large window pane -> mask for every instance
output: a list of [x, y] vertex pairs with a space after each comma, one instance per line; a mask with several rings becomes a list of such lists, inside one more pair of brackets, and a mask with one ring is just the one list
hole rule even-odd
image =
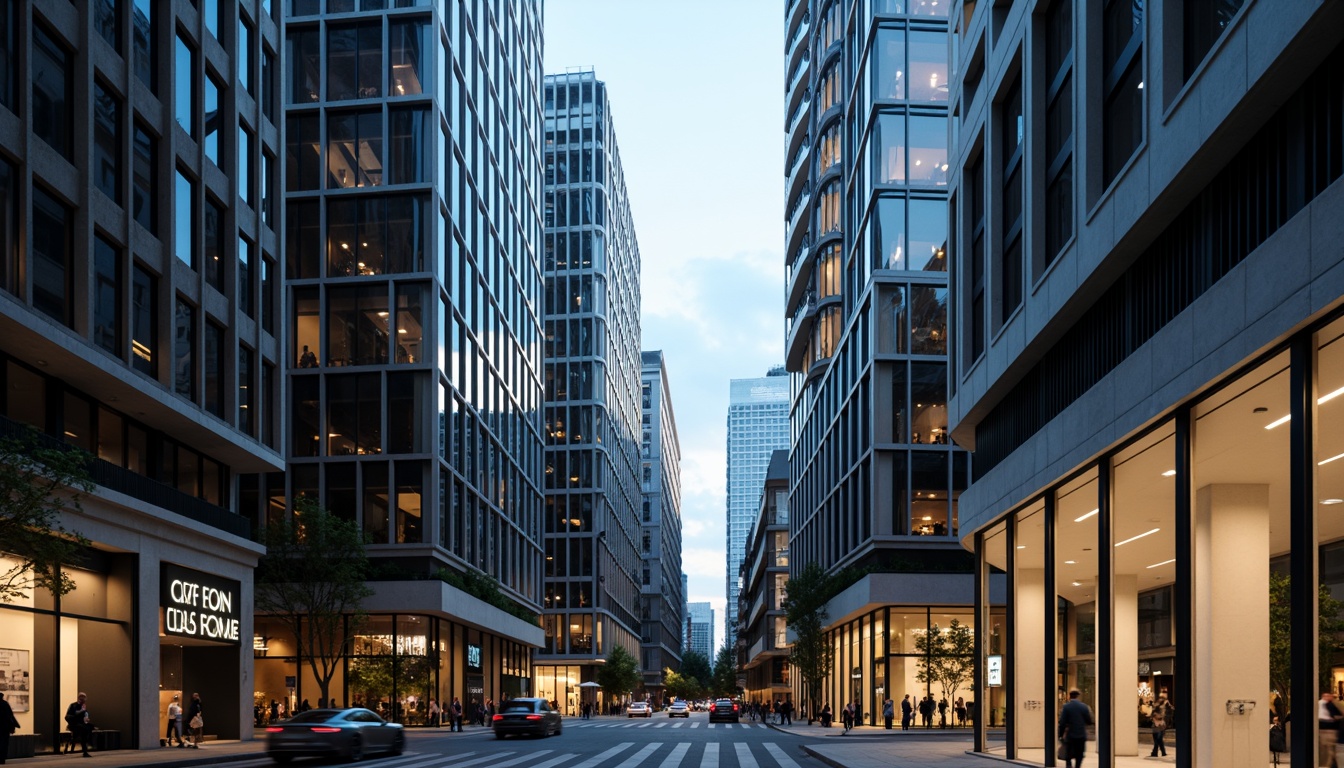
[[68, 160], [73, 159], [73, 89], [72, 56], [57, 39], [38, 24], [33, 26], [32, 67], [32, 131]]
[[947, 203], [942, 200], [912, 199], [909, 203], [909, 220], [910, 244], [909, 269], [936, 272], [947, 272], [946, 250], [947, 244]]
[[157, 330], [158, 310], [155, 276], [137, 263], [132, 271], [132, 327], [131, 331], [132, 355], [132, 366], [143, 373], [156, 378], [158, 374], [157, 362], [158, 343]]
[[70, 325], [72, 321], [71, 286], [73, 211], [38, 186], [32, 190], [33, 230], [31, 234], [32, 302], [34, 308], [60, 323]]
[[910, 31], [909, 36], [909, 68], [910, 78], [909, 93], [911, 101], [926, 102], [948, 102], [948, 84], [947, 71], [948, 49], [947, 34], [939, 32]]
[[907, 82], [905, 57], [905, 29], [882, 27], [877, 32], [872, 55], [875, 61], [874, 71], [873, 96], [878, 99], [905, 99]]
[[391, 24], [391, 58], [392, 76], [391, 95], [398, 96], [432, 93], [434, 88], [430, 63], [433, 48], [429, 43], [428, 31], [432, 26], [424, 21]]
[[[320, 272], [321, 234], [319, 215], [319, 203], [315, 201], [292, 202], [287, 206], [286, 247], [286, 257], [291, 277], [295, 279], [306, 279], [320, 277]], [[334, 203], [330, 207], [333, 213], [338, 213], [340, 206]]]
[[[940, 287], [911, 285], [911, 350], [912, 354], [947, 355], [947, 305], [948, 289]], [[945, 433], [933, 432], [934, 437], [940, 437], [937, 442], [946, 442]]]
[[[321, 146], [318, 114], [314, 113], [291, 117], [287, 120], [286, 143], [286, 190], [291, 191], [317, 190], [321, 188]], [[328, 119], [334, 121], [338, 120], [337, 115]]]
[[[1081, 700], [1097, 714], [1097, 597], [1099, 566], [1097, 551], [1099, 544], [1097, 471], [1092, 469], [1063, 486], [1056, 492], [1055, 565], [1059, 628], [1057, 637], [1059, 686], [1065, 691], [1079, 689]], [[1125, 709], [1134, 710], [1134, 691], [1121, 686], [1117, 680], [1116, 691], [1125, 693]], [[1088, 760], [1095, 760], [1096, 741], [1088, 741]]]
[[327, 149], [328, 187], [333, 189], [377, 186], [383, 183], [382, 141], [382, 111], [328, 113], [328, 136]]
[[0, 104], [15, 112], [17, 107], [17, 81], [19, 68], [18, 63], [19, 55], [17, 14], [18, 4], [17, 0], [0, 0], [0, 39]]
[[119, 206], [122, 202], [121, 183], [122, 156], [121, 101], [114, 94], [100, 83], [95, 83], [94, 88], [94, 136], [93, 171], [94, 185]]
[[286, 103], [293, 104], [313, 102], [319, 101], [322, 68], [319, 32], [315, 29], [297, 29], [288, 31], [286, 41], [286, 54], [285, 59], [289, 73], [286, 83], [285, 93]]
[[223, 122], [220, 107], [220, 92], [222, 88], [211, 73], [207, 73], [204, 79], [204, 136], [203, 147], [206, 158], [213, 162], [217, 167], [221, 167], [219, 151], [220, 137]]
[[391, 143], [390, 152], [390, 174], [389, 183], [418, 183], [430, 180], [433, 155], [426, 140], [429, 128], [429, 112], [427, 108], [391, 110], [390, 116]]
[[196, 93], [194, 87], [194, 74], [196, 70], [194, 49], [178, 33], [176, 37], [174, 71], [174, 115], [179, 126], [192, 137], [197, 137], [197, 114]]
[[225, 388], [224, 386], [226, 361], [225, 351], [227, 335], [224, 328], [211, 321], [206, 322], [204, 337], [204, 360], [205, 404], [207, 412], [224, 419]]
[[225, 226], [224, 209], [211, 199], [207, 199], [203, 211], [204, 249], [203, 258], [204, 270], [207, 284], [221, 292], [225, 292], [225, 270], [224, 253], [225, 245], [224, 232]]
[[909, 180], [912, 185], [945, 187], [947, 183], [947, 120], [941, 117], [911, 116], [909, 120]]
[[193, 203], [195, 196], [193, 182], [184, 175], [180, 168], [176, 173], [174, 208], [175, 227], [174, 252], [179, 260], [193, 269], [197, 268], [194, 258], [194, 249], [196, 220]]
[[195, 309], [179, 299], [176, 303], [174, 329], [174, 391], [179, 395], [190, 400], [195, 400], [197, 374], [195, 334]]
[[138, 122], [135, 127], [134, 144], [134, 166], [132, 212], [133, 219], [152, 234], [157, 234], [156, 160], [157, 156], [157, 141]]
[[1042, 500], [1017, 513], [1014, 556], [1015, 578], [1012, 582], [1015, 590], [1011, 598], [1014, 608], [1014, 658], [1008, 661], [1012, 666], [1017, 699], [1041, 703], [1037, 707], [1018, 707], [1016, 717], [1010, 718], [1009, 726], [1014, 728], [1016, 746], [1019, 751], [1016, 757], [1040, 764], [1045, 761], [1035, 759], [1036, 754], [1044, 756], [1046, 723], [1055, 723], [1054, 709], [1050, 706], [1056, 693], [1053, 682], [1047, 687], [1047, 676], [1053, 681], [1055, 676], [1046, 668], [1041, 650], [1044, 630], [1051, 619], [1050, 608], [1054, 601], [1046, 593], [1045, 570], [1046, 563], [1045, 540], [1046, 515]]
[[945, 443], [947, 431], [946, 390], [946, 365], [941, 363], [913, 363], [911, 367], [912, 443]]
[[386, 462], [380, 461], [369, 463], [361, 463], [364, 489], [362, 511], [364, 533], [371, 543], [388, 543], [389, 525], [388, 517], [389, 507], [388, 466]]
[[117, 357], [121, 357], [121, 303], [123, 294], [120, 267], [121, 259], [120, 250], [100, 235], [95, 237], [94, 250], [94, 298], [93, 339], [95, 344]]
[[905, 115], [897, 113], [884, 113], [879, 115], [872, 132], [871, 149], [873, 160], [873, 179], [875, 183], [888, 184], [904, 182], [906, 177]]
[[237, 300], [239, 309], [249, 317], [254, 316], [254, 288], [252, 267], [253, 255], [253, 244], [241, 236], [238, 239], [237, 278]]
[[251, 168], [254, 159], [253, 152], [253, 135], [241, 122], [238, 128], [238, 143], [236, 148], [237, 174], [235, 180], [237, 195], [242, 202], [249, 206], [253, 204], [254, 197]]
[[148, 87], [151, 93], [157, 93], [155, 74], [158, 60], [155, 38], [155, 18], [154, 6], [160, 0], [134, 0], [132, 14], [132, 41], [134, 53], [134, 72], [137, 78]]
[[238, 427], [241, 432], [250, 436], [256, 436], [256, 419], [257, 413], [255, 393], [257, 389], [254, 379], [255, 371], [255, 353], [245, 347], [240, 346], [238, 358], [238, 397], [237, 401], [238, 417]]
[[911, 533], [916, 535], [933, 536], [947, 536], [956, 532], [950, 528], [948, 478], [949, 453], [942, 451], [933, 452], [917, 450], [911, 452], [911, 485], [914, 492], [911, 507], [912, 514]]
[[903, 198], [884, 196], [879, 198], [875, 207], [870, 226], [875, 253], [874, 264], [875, 268], [900, 270], [907, 269], [905, 242], [905, 224], [906, 202]]

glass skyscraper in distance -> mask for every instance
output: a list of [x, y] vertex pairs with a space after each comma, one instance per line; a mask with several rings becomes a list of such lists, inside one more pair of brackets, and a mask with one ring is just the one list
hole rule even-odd
[[789, 378], [782, 365], [771, 369], [765, 377], [730, 380], [730, 399], [727, 417], [726, 472], [727, 503], [726, 518], [726, 637], [730, 643], [737, 629], [737, 607], [740, 589], [739, 570], [743, 561], [749, 533], [758, 515], [760, 499], [772, 452], [789, 447]]
[[[357, 522], [370, 542], [369, 554], [382, 578], [398, 580], [398, 589], [382, 588], [364, 607], [373, 615], [356, 641], [356, 656], [441, 650], [428, 675], [398, 677], [391, 697], [469, 701], [531, 693], [530, 649], [541, 645], [541, 628], [430, 577], [439, 573], [493, 576], [519, 612], [538, 612], [541, 599], [542, 425], [541, 296], [541, 2], [494, 5], [366, 0], [287, 0], [284, 54], [287, 304], [290, 324], [288, 476], [265, 476], [256, 491], [269, 515], [284, 514], [285, 498], [314, 497], [336, 516]], [[293, 674], [310, 697], [308, 666], [285, 666], [274, 649], [257, 667], [257, 689], [275, 692]], [[371, 706], [387, 694], [363, 690], [347, 679], [340, 701], [360, 696]], [[351, 660], [350, 677], [364, 661]]]
[[666, 359], [662, 351], [643, 351], [642, 362], [641, 488], [642, 492], [641, 533], [641, 665], [647, 690], [661, 691], [664, 668], [679, 669], [683, 652], [682, 621], [684, 594], [682, 583], [682, 545], [680, 445], [672, 402]]
[[619, 645], [639, 659], [641, 579], [640, 457], [641, 387], [639, 255], [606, 86], [590, 70], [546, 76], [544, 92], [545, 212], [544, 271], [545, 275], [544, 334], [545, 378], [545, 562], [543, 608], [544, 645], [537, 654], [538, 694], [557, 701], [565, 712], [578, 714], [579, 684], [593, 679], [597, 664]]
[[687, 614], [688, 636], [689, 640], [687, 650], [697, 652], [705, 656], [712, 666], [715, 660], [715, 654], [717, 650], [715, 643], [715, 612], [709, 602], [690, 602], [688, 606]]

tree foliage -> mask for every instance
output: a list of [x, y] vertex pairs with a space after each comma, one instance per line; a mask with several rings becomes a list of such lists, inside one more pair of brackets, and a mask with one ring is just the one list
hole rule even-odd
[[954, 618], [945, 631], [936, 623], [926, 632], [915, 637], [915, 650], [921, 654], [917, 661], [917, 678], [919, 682], [939, 685], [944, 699], [951, 700], [956, 692], [970, 683], [974, 667], [974, 633], [971, 627]]
[[704, 654], [697, 651], [688, 651], [683, 655], [680, 673], [684, 677], [692, 679], [699, 683], [700, 688], [705, 690], [709, 688], [713, 677], [713, 673], [710, 661]]
[[736, 655], [732, 646], [725, 644], [719, 649], [715, 660], [710, 688], [712, 693], [716, 696], [736, 696], [739, 692], [737, 684], [737, 670]]
[[810, 562], [786, 583], [786, 596], [783, 603], [788, 628], [795, 637], [790, 654], [790, 662], [799, 677], [809, 713], [819, 712], [822, 683], [832, 673], [834, 664], [833, 650], [825, 635], [828, 617], [825, 605], [834, 594], [834, 581], [817, 562]]
[[696, 699], [703, 698], [706, 693], [706, 687], [699, 680], [692, 676], [675, 671], [669, 668], [665, 668], [663, 674], [663, 686], [667, 695], [680, 699]]
[[25, 433], [0, 438], [0, 551], [11, 554], [16, 562], [0, 574], [0, 602], [10, 602], [23, 598], [34, 588], [45, 589], [57, 597], [74, 591], [75, 583], [62, 566], [75, 560], [89, 543], [85, 537], [62, 526], [59, 518], [68, 510], [81, 511], [80, 497], [94, 488], [88, 469], [89, 454], [81, 450], [57, 445], [30, 427]]
[[603, 665], [598, 668], [595, 679], [609, 696], [620, 696], [632, 692], [642, 684], [642, 678], [637, 659], [622, 646], [618, 645], [611, 650]]
[[[1270, 655], [1270, 686], [1279, 693], [1273, 704], [1276, 713], [1283, 722], [1289, 713], [1288, 707], [1291, 697], [1292, 654], [1291, 649], [1291, 578], [1287, 574], [1271, 571], [1269, 589]], [[1318, 592], [1318, 690], [1323, 691], [1332, 689], [1332, 664], [1335, 653], [1341, 646], [1339, 641], [1340, 633], [1344, 631], [1344, 621], [1340, 617], [1344, 602], [1335, 599], [1326, 585], [1321, 583]]]
[[323, 698], [328, 700], [330, 683], [351, 648], [355, 633], [365, 617], [361, 602], [373, 593], [365, 581], [368, 566], [364, 536], [356, 523], [335, 517], [311, 499], [300, 497], [294, 503], [294, 517], [271, 524], [263, 534], [268, 550], [256, 570], [255, 600], [257, 612], [275, 617], [294, 636], [299, 656], [307, 659]]

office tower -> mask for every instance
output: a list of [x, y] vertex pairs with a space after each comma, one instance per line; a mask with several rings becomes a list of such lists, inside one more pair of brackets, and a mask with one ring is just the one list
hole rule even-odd
[[756, 518], [765, 476], [773, 451], [789, 447], [789, 379], [783, 366], [771, 368], [765, 377], [731, 380], [727, 424], [726, 473], [727, 495], [726, 534], [726, 642], [732, 643], [737, 629], [737, 606], [740, 587], [738, 576], [744, 557], [748, 534]]
[[787, 628], [783, 605], [789, 573], [789, 458], [787, 450], [777, 450], [772, 454], [765, 479], [757, 517], [752, 526], [743, 563], [736, 650], [740, 674], [746, 681], [743, 698], [748, 701], [768, 702], [792, 699]]
[[688, 575], [684, 571], [681, 575], [681, 593], [682, 597], [681, 612], [681, 636], [683, 653], [689, 649], [689, 611], [688, 602], [689, 592]]
[[665, 358], [661, 351], [641, 352], [642, 411], [641, 449], [642, 469], [641, 559], [641, 663], [646, 690], [661, 691], [664, 668], [679, 669], [682, 655], [682, 612], [685, 594], [681, 586], [682, 548], [680, 450]]
[[[266, 477], [262, 497], [314, 497], [336, 516], [358, 522], [368, 540], [377, 590], [343, 676], [338, 701], [385, 707], [392, 701], [477, 701], [538, 693], [529, 670], [530, 652], [543, 638], [532, 618], [540, 608], [542, 478], [541, 259], [541, 4], [386, 3], [381, 0], [296, 0], [285, 4], [286, 250], [292, 336], [289, 340], [290, 460], [288, 478]], [[256, 689], [275, 699], [296, 675], [300, 698], [315, 696], [306, 659], [295, 663], [273, 647], [257, 665]], [[391, 689], [375, 685], [378, 667], [390, 654], [418, 674], [400, 675]], [[415, 724], [424, 712], [412, 708], [401, 719]]]
[[709, 602], [690, 602], [688, 606], [689, 646], [687, 650], [696, 652], [704, 655], [712, 668], [717, 650], [715, 642], [715, 613]]
[[959, 444], [973, 445], [973, 482], [961, 498], [963, 544], [981, 554], [981, 571], [1004, 570], [1011, 588], [1006, 603], [975, 618], [996, 637], [1005, 680], [972, 695], [993, 711], [1007, 702], [1042, 701], [1009, 715], [1006, 758], [1042, 762], [1061, 689], [1077, 687], [1099, 723], [1088, 759], [1112, 766], [1155, 752], [1146, 735], [1161, 694], [1173, 705], [1179, 744], [1165, 746], [1174, 761], [1236, 767], [1263, 763], [1271, 718], [1293, 714], [1288, 740], [1294, 763], [1307, 762], [1319, 742], [1313, 708], [1324, 687], [1334, 690], [1342, 658], [1333, 642], [1334, 609], [1321, 596], [1342, 589], [1339, 504], [1344, 497], [1344, 399], [1341, 224], [1344, 212], [1344, 9], [1337, 4], [1067, 2], [954, 4], [955, 56], [969, 65], [952, 82], [952, 108], [964, 117], [953, 148], [955, 339], [951, 427]]
[[[8, 675], [6, 695], [24, 733], [48, 733], [40, 748], [51, 749], [75, 690], [99, 691], [99, 747], [133, 749], [157, 747], [166, 702], [198, 685], [213, 692], [218, 734], [225, 739], [251, 738], [252, 619], [246, 608], [261, 547], [253, 543], [242, 474], [282, 471], [280, 409], [285, 325], [277, 313], [281, 258], [276, 202], [278, 5], [254, 0], [222, 0], [197, 8], [159, 0], [58, 4], [0, 1], [0, 293], [1, 433], [18, 436], [33, 426], [45, 445], [87, 450], [93, 484], [78, 510], [67, 507], [58, 524], [87, 538], [90, 546], [68, 572], [78, 587], [60, 600], [41, 587], [0, 608]], [[0, 572], [18, 563], [3, 555]]]
[[538, 686], [565, 711], [578, 713], [580, 683], [592, 681], [598, 664], [619, 645], [637, 659], [640, 654], [640, 482], [639, 433], [641, 392], [639, 257], [606, 85], [589, 70], [545, 77], [545, 348], [546, 426], [544, 535], [546, 560], [543, 620], [546, 641], [536, 657]]
[[918, 678], [931, 656], [912, 646], [901, 650], [916, 656], [888, 664], [886, 653], [856, 639], [872, 635], [926, 633], [950, 621], [938, 605], [970, 610], [972, 564], [958, 544], [957, 498], [968, 478], [968, 455], [951, 445], [947, 435], [947, 266], [948, 2], [878, 0], [861, 7], [837, 0], [788, 0], [786, 7], [786, 76], [787, 365], [793, 379], [790, 510], [793, 564], [816, 562], [834, 574], [848, 567], [869, 571], [848, 589], [862, 608], [832, 627], [836, 672], [824, 685], [823, 698], [833, 701], [860, 699], [862, 713], [871, 718], [885, 693], [957, 697], [959, 689], [945, 691]]

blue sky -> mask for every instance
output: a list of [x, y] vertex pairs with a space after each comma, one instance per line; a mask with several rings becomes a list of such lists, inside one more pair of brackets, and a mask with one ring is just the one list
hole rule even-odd
[[683, 0], [672, 3], [649, 0], [545, 0], [545, 72], [591, 67], [607, 87], [642, 259], [642, 349], [665, 351], [682, 453], [683, 569], [689, 576], [689, 600], [713, 602], [717, 615], [716, 643], [722, 643], [725, 572], [725, 427], [730, 379], [763, 376], [771, 365], [784, 361], [783, 185], [783, 4], [777, 0]]

